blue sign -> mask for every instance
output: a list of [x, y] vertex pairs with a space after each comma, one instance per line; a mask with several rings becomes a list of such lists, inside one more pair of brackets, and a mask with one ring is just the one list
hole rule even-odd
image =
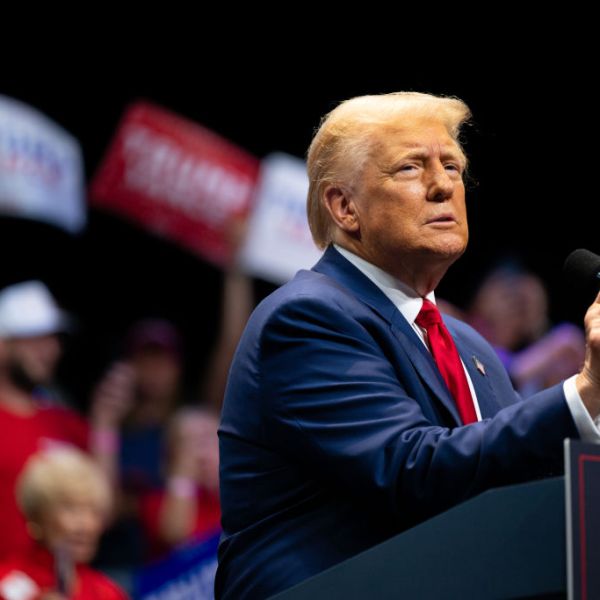
[[136, 575], [134, 585], [134, 597], [138, 600], [214, 600], [214, 579], [217, 566], [217, 550], [220, 532], [208, 538], [204, 538], [201, 542], [190, 543], [175, 550], [165, 559], [143, 568]]

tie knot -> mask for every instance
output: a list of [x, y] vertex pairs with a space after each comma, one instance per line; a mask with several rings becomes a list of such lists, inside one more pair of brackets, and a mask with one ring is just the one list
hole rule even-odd
[[442, 319], [441, 315], [435, 304], [424, 298], [422, 307], [415, 321], [420, 326], [426, 329], [432, 325], [441, 323]]

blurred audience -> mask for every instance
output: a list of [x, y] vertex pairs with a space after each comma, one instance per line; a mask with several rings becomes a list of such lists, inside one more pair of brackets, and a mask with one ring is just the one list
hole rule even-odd
[[548, 312], [549, 308], [547, 294], [540, 278], [516, 266], [506, 265], [493, 270], [482, 282], [472, 301], [469, 312], [471, 321], [493, 346], [512, 352], [519, 351], [539, 339], [550, 327]]
[[163, 320], [154, 319], [140, 321], [132, 326], [126, 337], [124, 359], [112, 366], [93, 392], [90, 416], [94, 431], [91, 442], [93, 450], [112, 484], [116, 494], [116, 503], [111, 525], [102, 542], [98, 561], [124, 584], [132, 567], [141, 565], [146, 554], [145, 543], [139, 519], [139, 498], [143, 494], [162, 486], [161, 464], [163, 453], [163, 435], [165, 426], [177, 406], [181, 403], [183, 360], [180, 336], [172, 324]]
[[14, 493], [16, 480], [28, 458], [38, 451], [62, 444], [70, 444], [84, 449], [88, 446], [89, 428], [85, 421], [74, 412], [48, 401], [36, 392], [50, 381], [60, 354], [60, 345], [55, 333], [65, 325], [65, 316], [59, 310], [47, 289], [41, 282], [32, 281], [9, 286], [0, 291], [0, 530], [0, 559], [24, 550], [30, 543], [23, 517], [17, 506]]
[[16, 553], [0, 564], [0, 597], [4, 600], [59, 600], [125, 599], [126, 595], [108, 578], [87, 566], [94, 556], [99, 538], [108, 516], [111, 499], [110, 487], [102, 471], [92, 459], [74, 448], [55, 448], [34, 455], [28, 461], [17, 483], [18, 503], [27, 522], [28, 529], [35, 542], [24, 552]]
[[511, 376], [517, 389], [526, 395], [553, 385], [578, 372], [584, 360], [585, 346], [584, 334], [579, 327], [566, 322], [552, 327], [549, 315], [549, 302], [546, 290], [539, 277], [518, 267], [510, 265], [493, 270], [482, 283], [473, 299], [467, 317], [470, 322], [496, 349]]
[[188, 407], [179, 410], [171, 419], [166, 434], [166, 462], [165, 467], [166, 485], [142, 496], [140, 500], [140, 515], [149, 546], [149, 559], [159, 557], [175, 546], [193, 539], [198, 540], [206, 537], [220, 530], [219, 476], [218, 439], [217, 435], [218, 417], [212, 410]]
[[[176, 409], [185, 404], [183, 385], [183, 343], [180, 334], [171, 322], [160, 319], [151, 319], [136, 322], [126, 336], [126, 350], [124, 359], [111, 366], [93, 393], [90, 417], [98, 436], [93, 442], [96, 455], [103, 457], [102, 463], [114, 482], [136, 494], [161, 486], [163, 482], [161, 468], [164, 446], [165, 425]], [[198, 391], [190, 397], [191, 403], [206, 406], [220, 412], [230, 363], [248, 318], [254, 306], [252, 281], [238, 269], [235, 254], [224, 274], [219, 333], [200, 382]], [[243, 236], [244, 222], [240, 220], [233, 223], [229, 232], [233, 247], [239, 248]]]
[[93, 443], [113, 481], [123, 486], [125, 490], [136, 494], [160, 485], [162, 481], [160, 466], [162, 454], [162, 439], [164, 427], [170, 416], [181, 402], [183, 366], [182, 341], [175, 327], [166, 320], [153, 319], [141, 321], [133, 325], [126, 338], [126, 350], [124, 360], [113, 365], [94, 391], [90, 416], [98, 435]]
[[[119, 494], [114, 521], [102, 545], [100, 560], [102, 565], [111, 569], [126, 570], [162, 553], [186, 539], [214, 530], [219, 527], [217, 416], [221, 406], [230, 362], [253, 305], [252, 281], [233, 265], [224, 273], [222, 307], [218, 337], [196, 393], [185, 395], [182, 383], [185, 360], [181, 336], [172, 323], [161, 319], [144, 320], [133, 325], [126, 338], [124, 359], [111, 366], [93, 392], [90, 416], [93, 427], [92, 448]], [[177, 411], [188, 404], [181, 414], [188, 415], [182, 420]], [[167, 507], [173, 506], [178, 507], [176, 515]]]

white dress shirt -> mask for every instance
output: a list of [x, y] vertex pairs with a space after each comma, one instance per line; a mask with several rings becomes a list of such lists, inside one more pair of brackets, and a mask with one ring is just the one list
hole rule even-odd
[[[413, 328], [424, 345], [429, 350], [426, 338], [426, 331], [415, 323], [423, 303], [423, 298], [413, 289], [378, 267], [334, 243], [336, 250], [364, 274], [390, 299]], [[563, 382], [563, 389], [567, 403], [578, 431], [582, 440], [600, 443], [600, 416], [594, 421], [585, 407], [577, 390], [575, 382], [576, 374]], [[478, 420], [482, 420], [476, 394], [469, 373], [461, 359], [473, 400]], [[433, 290], [425, 297], [435, 304], [435, 296]]]

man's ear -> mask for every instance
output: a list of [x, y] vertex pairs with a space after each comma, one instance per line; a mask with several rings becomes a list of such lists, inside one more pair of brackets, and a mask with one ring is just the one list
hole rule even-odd
[[338, 185], [330, 184], [325, 187], [323, 194], [323, 201], [332, 219], [337, 226], [345, 232], [349, 234], [357, 234], [360, 229], [356, 204], [346, 189]]

